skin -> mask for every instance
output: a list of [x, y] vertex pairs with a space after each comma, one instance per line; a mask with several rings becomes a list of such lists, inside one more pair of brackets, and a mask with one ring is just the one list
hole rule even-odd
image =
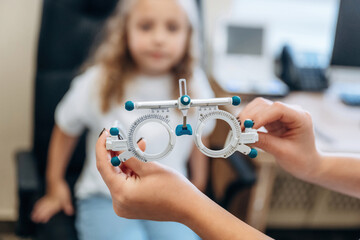
[[[114, 210], [118, 216], [127, 218], [148, 219], [163, 221], [176, 221], [184, 224], [191, 228], [203, 239], [270, 239], [268, 237], [230, 214], [212, 201], [193, 186], [190, 182], [175, 171], [156, 163], [144, 163], [136, 159], [130, 159], [119, 169], [114, 168], [110, 163], [111, 152], [106, 151], [105, 140], [109, 133], [105, 131], [100, 137], [96, 145], [97, 167], [104, 180], [111, 192]], [[275, 156], [280, 166], [290, 173], [302, 179], [360, 198], [360, 178], [358, 172], [360, 168], [360, 158], [342, 155], [338, 156], [324, 155], [316, 150], [312, 122], [310, 114], [294, 106], [289, 106], [279, 102], [273, 102], [258, 97], [248, 105], [239, 115], [243, 123], [245, 119], [253, 119], [255, 123], [254, 128], [258, 128], [263, 126], [267, 129], [267, 133], [260, 133], [259, 140], [255, 145], [262, 148]], [[144, 148], [144, 142], [140, 142], [140, 146]]]
[[47, 182], [46, 194], [35, 203], [31, 216], [32, 221], [40, 223], [45, 223], [49, 221], [51, 217], [60, 211], [64, 211], [66, 215], [71, 215], [75, 212], [73, 207], [70, 189], [65, 179], [65, 174], [66, 168], [74, 148], [77, 142], [78, 138], [67, 135], [56, 126], [55, 126], [52, 133], [49, 150], [47, 170], [46, 171], [46, 184]]
[[[257, 98], [246, 106], [242, 112], [238, 116], [243, 123], [246, 119], [251, 119], [255, 122], [253, 128], [257, 129], [264, 126], [268, 133], [263, 133], [259, 132], [259, 142], [253, 145], [258, 147], [276, 156], [277, 160], [281, 167], [298, 177], [310, 175], [313, 168], [319, 164], [319, 154], [315, 146], [315, 141], [311, 116], [308, 112], [304, 111], [293, 106], [288, 106], [280, 102], [274, 102], [261, 98]], [[303, 158], [298, 158], [300, 152]], [[303, 172], [298, 172], [299, 168]], [[306, 154], [303, 153], [306, 148]]]
[[[127, 35], [130, 52], [136, 64], [138, 73], [149, 75], [160, 75], [167, 74], [173, 66], [179, 62], [185, 53], [189, 36], [189, 25], [186, 14], [176, 1], [162, 0], [138, 0], [134, 5], [130, 12], [127, 24]], [[58, 212], [63, 211], [68, 215], [74, 214], [74, 208], [72, 204], [72, 199], [69, 187], [64, 178], [70, 157], [77, 142], [78, 138], [66, 134], [56, 125], [53, 130], [49, 150], [48, 163], [46, 171], [46, 194], [35, 203], [31, 216], [32, 221], [39, 223], [46, 223]], [[205, 190], [208, 174], [208, 164], [207, 159], [195, 146], [191, 156], [190, 164], [192, 171], [191, 182], [202, 191]]]
[[[119, 216], [132, 219], [145, 219], [161, 221], [176, 221], [184, 224], [191, 228], [203, 239], [269, 239], [265, 235], [242, 222], [222, 208], [217, 205], [200, 191], [189, 181], [179, 173], [158, 163], [154, 162], [145, 163], [133, 158], [129, 159], [119, 167], [112, 167], [110, 160], [112, 156], [119, 153], [108, 152], [105, 147], [106, 139], [109, 134], [106, 130], [99, 138], [96, 147], [97, 167], [111, 193], [114, 211]], [[141, 141], [138, 146], [143, 149], [145, 148], [145, 142]], [[232, 231], [232, 229], [239, 229], [241, 233]]]
[[189, 35], [189, 24], [186, 14], [176, 1], [162, 0], [140, 0], [134, 5], [129, 18], [127, 28], [129, 48], [130, 52], [136, 63], [140, 72], [149, 75], [159, 75], [168, 73], [171, 68], [179, 62], [185, 53]]

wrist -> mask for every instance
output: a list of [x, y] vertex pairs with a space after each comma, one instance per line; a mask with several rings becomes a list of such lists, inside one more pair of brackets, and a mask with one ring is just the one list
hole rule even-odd
[[218, 205], [206, 196], [200, 192], [191, 202], [191, 204], [188, 209], [188, 215], [182, 223], [187, 226], [195, 232], [200, 238], [205, 239], [267, 239], [271, 239], [259, 231], [246, 224]]
[[200, 228], [202, 221], [202, 213], [208, 206], [207, 199], [205, 195], [197, 189], [194, 188], [193, 192], [192, 190], [192, 195], [190, 199], [189, 203], [185, 203], [185, 205], [182, 211], [184, 215], [181, 217], [181, 221], [178, 221], [181, 223], [187, 226], [192, 229], [192, 230], [198, 234], [198, 229]]
[[47, 192], [48, 192], [55, 189], [60, 185], [66, 183], [65, 179], [60, 177], [50, 177], [52, 178], [47, 178], [46, 182], [46, 186]]
[[197, 207], [203, 205], [204, 201], [204, 194], [200, 191], [198, 190], [196, 186], [195, 186], [189, 182], [187, 183], [189, 183], [185, 191], [180, 194], [183, 196], [181, 201], [178, 200], [180, 199], [176, 199], [176, 202], [181, 203], [178, 208], [179, 212], [179, 219], [175, 220], [177, 221], [189, 227], [190, 227], [191, 223], [195, 220], [196, 215], [200, 209]]
[[[204, 194], [198, 190], [194, 188], [193, 195], [190, 200], [186, 207], [185, 216], [181, 222], [182, 223], [187, 226], [203, 239], [222, 239], [218, 237], [224, 234], [220, 231], [223, 230], [227, 222], [231, 219], [235, 221], [233, 216], [221, 207], [214, 202]], [[227, 239], [232, 239], [230, 238], [224, 238]]]
[[306, 181], [315, 182], [316, 182], [316, 178], [317, 180], [321, 174], [323, 166], [323, 156], [320, 152], [316, 151], [314, 151], [316, 152], [309, 157], [311, 158], [308, 162], [309, 164], [306, 170], [304, 171], [303, 172], [302, 176], [298, 176], [301, 178]]

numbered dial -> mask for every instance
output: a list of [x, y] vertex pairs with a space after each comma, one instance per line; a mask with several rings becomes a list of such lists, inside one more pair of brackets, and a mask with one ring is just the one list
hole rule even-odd
[[[169, 119], [159, 114], [146, 114], [135, 121], [131, 126], [128, 135], [128, 141], [129, 151], [137, 158], [145, 162], [158, 160], [164, 157], [169, 154], [172, 150], [175, 144], [175, 133], [171, 128], [169, 124]], [[146, 124], [152, 122], [157, 122], [161, 124], [167, 131], [169, 135], [169, 141], [166, 148], [161, 152], [154, 154], [150, 154], [142, 151], [138, 146], [135, 138], [139, 129]]]
[[[195, 143], [201, 152], [210, 157], [219, 158], [226, 158], [233, 154], [237, 149], [240, 139], [241, 133], [241, 129], [239, 123], [235, 117], [229, 113], [221, 110], [209, 112], [208, 113], [201, 115], [198, 121], [196, 129], [195, 139]], [[232, 133], [232, 137], [228, 144], [224, 148], [220, 150], [212, 150], [206, 147], [202, 142], [201, 138], [206, 122], [211, 120], [215, 120], [220, 119], [228, 123], [231, 128]]]

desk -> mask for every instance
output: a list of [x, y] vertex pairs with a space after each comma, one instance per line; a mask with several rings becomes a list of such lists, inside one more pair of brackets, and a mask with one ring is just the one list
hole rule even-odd
[[325, 93], [317, 93], [295, 92], [290, 94], [280, 101], [290, 104], [300, 105], [312, 115], [317, 146], [321, 151], [328, 152], [348, 152], [360, 154], [360, 107], [353, 107], [345, 105], [339, 100], [337, 96], [333, 94], [333, 89], [329, 88]]
[[[322, 227], [356, 227], [360, 226], [360, 201], [298, 180], [288, 175], [277, 167], [275, 160], [270, 154], [260, 151], [258, 157], [254, 160], [257, 166], [258, 178], [256, 185], [252, 189], [249, 201], [246, 222], [263, 232], [267, 226], [284, 228], [289, 227]], [[333, 93], [333, 89], [329, 89], [323, 93], [296, 92], [290, 93], [286, 98], [274, 99], [285, 103], [299, 105], [304, 109], [310, 112], [313, 118], [316, 141], [318, 149], [324, 152], [351, 152], [360, 155], [360, 108], [347, 106], [342, 103]], [[291, 205], [292, 209], [286, 209], [286, 204], [280, 205], [275, 202], [280, 198], [272, 198], [274, 188], [278, 191], [276, 183], [280, 181], [288, 181], [288, 187], [299, 188], [298, 195], [302, 197], [299, 201], [291, 199], [286, 189], [282, 192], [277, 191], [276, 194], [284, 194], [282, 202], [291, 201], [299, 203]], [[242, 96], [242, 101], [239, 109], [230, 108], [226, 109], [236, 115], [254, 97]], [[230, 94], [223, 91], [216, 83], [212, 82], [212, 86], [217, 96], [228, 96]], [[309, 196], [305, 199], [303, 196]], [[273, 210], [270, 205], [274, 206]], [[221, 138], [217, 138], [219, 142]]]

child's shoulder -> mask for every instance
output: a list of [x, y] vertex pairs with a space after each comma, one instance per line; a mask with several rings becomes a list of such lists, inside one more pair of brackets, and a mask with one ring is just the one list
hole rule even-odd
[[96, 65], [88, 68], [83, 72], [76, 77], [75, 78], [73, 82], [75, 84], [88, 85], [92, 85], [99, 81], [99, 78], [100, 80], [102, 70], [100, 66], [96, 66]]
[[68, 94], [75, 97], [77, 99], [84, 99], [84, 101], [98, 101], [99, 91], [101, 86], [100, 82], [101, 82], [102, 71], [100, 67], [98, 66], [91, 66], [84, 71], [80, 74], [75, 77], [72, 82]]
[[71, 91], [75, 93], [73, 94], [80, 95], [81, 95], [93, 97], [99, 95], [99, 91], [101, 87], [101, 81], [102, 71], [103, 71], [100, 66], [91, 66], [81, 73], [74, 78], [71, 84]]

